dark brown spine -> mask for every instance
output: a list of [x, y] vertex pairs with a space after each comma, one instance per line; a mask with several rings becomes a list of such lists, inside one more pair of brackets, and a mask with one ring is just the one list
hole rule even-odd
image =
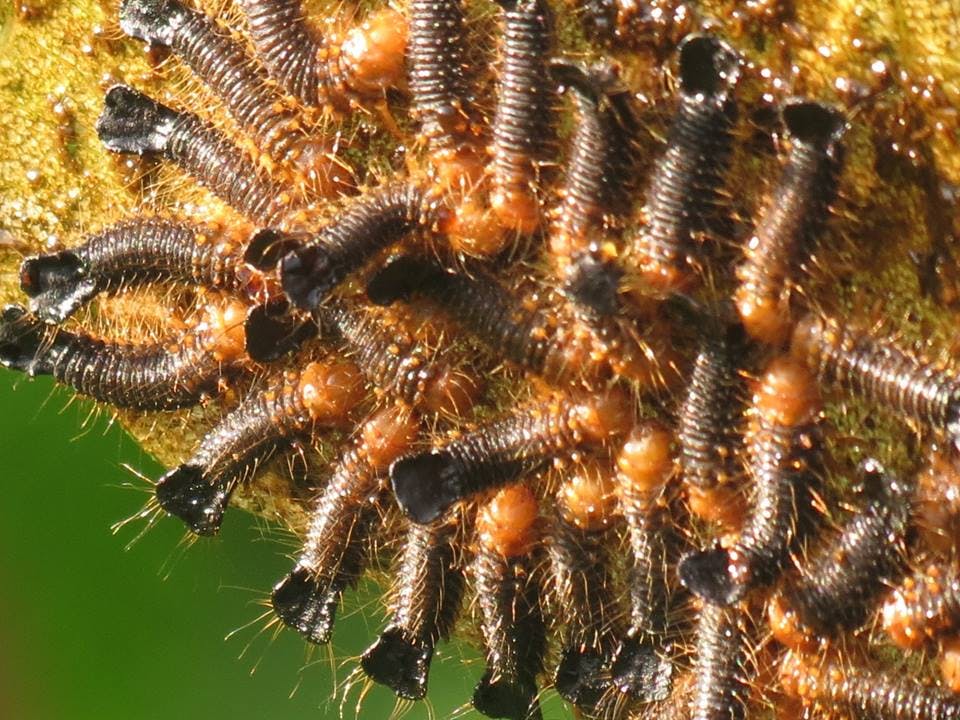
[[431, 225], [429, 205], [421, 188], [410, 183], [395, 183], [374, 190], [352, 203], [339, 217], [324, 228], [314, 242], [292, 251], [281, 260], [280, 269], [281, 282], [289, 300], [298, 307], [313, 311], [348, 275], [361, 267], [375, 254], [400, 241], [417, 230]]
[[239, 0], [239, 5], [247, 16], [249, 29], [258, 57], [262, 60], [270, 74], [286, 91], [308, 105], [317, 106], [325, 104], [328, 79], [324, 77], [320, 59], [326, 47], [325, 39], [308, 24], [301, 0]]
[[401, 698], [421, 699], [426, 695], [429, 670], [435, 646], [439, 640], [448, 636], [459, 613], [465, 584], [456, 540], [457, 527], [447, 522], [428, 526], [412, 525], [408, 531], [403, 551], [396, 570], [396, 582], [392, 592], [391, 621], [378, 640], [361, 658], [361, 666], [370, 678], [389, 687]]
[[890, 341], [880, 339], [861, 329], [840, 324], [834, 319], [809, 315], [798, 324], [793, 335], [792, 352], [825, 381], [907, 418], [927, 424], [936, 430], [947, 434], [954, 443], [960, 435], [960, 381], [954, 373], [919, 360]]
[[470, 92], [465, 70], [465, 23], [463, 3], [459, 0], [412, 0], [409, 7], [410, 31], [408, 42], [409, 84], [413, 99], [412, 112], [421, 122], [421, 132], [427, 139], [432, 149], [454, 149], [464, 140], [469, 120]]
[[[493, 709], [484, 704], [485, 699], [502, 712], [509, 712], [519, 720], [533, 720], [540, 716], [537, 700], [536, 678], [542, 672], [546, 647], [546, 629], [542, 612], [540, 593], [541, 574], [535, 566], [535, 553], [509, 558], [482, 545], [472, 565], [476, 597], [481, 613], [480, 623], [487, 658], [486, 671], [474, 695], [474, 706], [488, 714]], [[490, 686], [510, 685], [514, 692], [502, 694], [497, 700], [513, 700], [512, 708], [505, 708], [499, 703], [490, 702]]]
[[863, 624], [872, 612], [882, 592], [899, 579], [905, 568], [904, 556], [911, 507], [910, 500], [912, 488], [886, 473], [875, 461], [868, 461], [862, 470], [866, 480], [883, 486], [869, 488], [876, 496], [844, 526], [840, 536], [815, 554], [807, 567], [802, 568], [802, 582], [785, 588], [784, 595], [789, 607], [795, 611], [804, 624], [822, 634], [835, 635], [842, 631], [855, 629]]
[[746, 665], [750, 655], [749, 638], [745, 625], [749, 620], [741, 606], [723, 607], [705, 603], [699, 614], [693, 673], [694, 677], [694, 686], [690, 704], [690, 720], [742, 720], [746, 717], [747, 703], [749, 692], [749, 671]]
[[790, 694], [801, 697], [806, 703], [814, 703], [821, 708], [840, 711], [853, 717], [877, 720], [955, 720], [960, 717], [960, 698], [935, 687], [925, 686], [911, 679], [845, 663], [841, 665], [833, 658], [801, 658], [791, 654], [786, 657], [781, 668], [781, 682]]
[[588, 711], [597, 705], [607, 691], [610, 681], [604, 669], [610, 663], [622, 636], [623, 609], [617, 600], [610, 549], [611, 533], [607, 530], [589, 530], [578, 528], [559, 515], [553, 522], [546, 540], [550, 561], [550, 580], [554, 609], [563, 621], [561, 656], [554, 680], [555, 689], [564, 699]]
[[89, 236], [79, 246], [53, 254], [30, 257], [23, 262], [20, 272], [22, 288], [29, 298], [31, 311], [49, 322], [61, 322], [100, 292], [131, 284], [153, 281], [172, 281], [190, 283], [211, 289], [238, 290], [243, 282], [241, 268], [241, 247], [221, 232], [203, 225], [155, 218], [127, 220]]
[[329, 300], [316, 310], [321, 327], [332, 331], [343, 340], [346, 351], [373, 385], [412, 406], [422, 405], [428, 385], [443, 372], [442, 361], [428, 348], [403, 328], [394, 323], [386, 323], [374, 313], [341, 301]]
[[732, 150], [732, 127], [738, 113], [732, 90], [739, 76], [739, 58], [731, 48], [721, 41], [710, 36], [694, 35], [687, 38], [680, 49], [680, 85], [679, 108], [668, 135], [665, 153], [658, 161], [647, 185], [644, 210], [645, 223], [636, 241], [641, 271], [650, 283], [658, 287], [673, 288], [685, 285], [692, 271], [690, 260], [696, 264], [697, 244], [703, 235], [716, 229], [720, 215], [721, 193]]
[[729, 483], [742, 474], [739, 457], [741, 443], [737, 431], [742, 429], [746, 390], [734, 358], [734, 353], [743, 349], [724, 336], [707, 337], [701, 344], [687, 388], [686, 395], [678, 413], [678, 435], [680, 442], [680, 457], [684, 481], [700, 489], [709, 490], [720, 484]]
[[[503, 218], [509, 218], [505, 224], [526, 232], [532, 231], [538, 223], [538, 182], [540, 166], [547, 157], [552, 135], [550, 120], [554, 93], [547, 68], [547, 62], [553, 44], [551, 11], [543, 0], [502, 0], [502, 37], [500, 48], [498, 101], [492, 125], [492, 136], [494, 210]], [[497, 209], [503, 207], [505, 214]]]

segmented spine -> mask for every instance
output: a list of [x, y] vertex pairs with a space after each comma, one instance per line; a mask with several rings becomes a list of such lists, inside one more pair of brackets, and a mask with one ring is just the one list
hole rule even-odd
[[317, 106], [322, 105], [324, 84], [317, 75], [320, 69], [319, 60], [325, 48], [324, 40], [308, 25], [301, 0], [237, 0], [247, 17], [249, 30], [258, 55], [272, 76], [288, 92], [308, 105]]
[[465, 413], [477, 398], [479, 384], [471, 376], [448, 365], [445, 359], [412, 336], [400, 323], [389, 321], [343, 302], [330, 300], [320, 306], [315, 314], [322, 328], [329, 328], [343, 340], [347, 351], [364, 373], [376, 387], [414, 407], [420, 407], [436, 413]]
[[596, 707], [610, 686], [610, 676], [606, 670], [622, 637], [624, 614], [614, 585], [613, 562], [609, 543], [615, 507], [615, 496], [608, 470], [595, 465], [586, 465], [562, 486], [557, 497], [557, 511], [546, 540], [550, 563], [550, 592], [555, 611], [563, 620], [561, 656], [554, 678], [555, 689], [564, 699], [588, 711]]
[[245, 292], [253, 296], [263, 289], [263, 277], [242, 263], [242, 237], [237, 233], [199, 224], [158, 218], [126, 220], [87, 237], [81, 245], [52, 254], [30, 257], [23, 262], [20, 272], [21, 286], [29, 298], [31, 311], [49, 322], [61, 322], [100, 292], [129, 284], [157, 280], [190, 283], [206, 288]]
[[121, 7], [120, 24], [127, 33], [153, 43], [160, 42], [169, 46], [218, 96], [241, 126], [254, 133], [260, 144], [267, 140], [267, 147], [282, 157], [287, 149], [283, 146], [302, 131], [294, 113], [283, 106], [282, 97], [275, 92], [266, 74], [247, 53], [242, 44], [236, 41], [211, 18], [175, 0], [126, 0]]
[[97, 128], [101, 139], [109, 150], [130, 153], [158, 153], [172, 161], [232, 207], [260, 224], [282, 226], [285, 219], [290, 219], [296, 206], [294, 199], [284, 185], [259, 168], [234, 144], [215, 128], [192, 113], [175, 111], [157, 102], [128, 86], [116, 85], [107, 93], [104, 111], [98, 122]]
[[166, 155], [215, 194], [246, 216], [264, 225], [282, 225], [294, 206], [294, 200], [283, 184], [272, 179], [249, 160], [240, 149], [214, 128], [194, 115], [182, 112], [171, 131]]
[[417, 700], [426, 696], [429, 669], [435, 645], [439, 640], [448, 636], [459, 613], [465, 583], [455, 538], [457, 526], [450, 523], [439, 523], [427, 526], [412, 525], [407, 532], [404, 548], [395, 573], [397, 580], [392, 592], [392, 619], [376, 643], [363, 654], [360, 665], [370, 678], [391, 688], [399, 697]]
[[421, 188], [409, 183], [395, 183], [377, 189], [354, 202], [335, 220], [322, 230], [316, 240], [287, 254], [280, 262], [280, 275], [283, 288], [289, 300], [300, 309], [313, 310], [351, 273], [359, 268], [376, 253], [398, 242], [417, 229], [430, 226], [429, 208]]
[[358, 438], [337, 461], [333, 474], [313, 502], [307, 534], [295, 568], [274, 590], [272, 596], [273, 607], [283, 622], [296, 630], [310, 642], [321, 644], [329, 641], [341, 595], [359, 579], [366, 561], [366, 542], [379, 517], [380, 475], [412, 442], [418, 430], [417, 418], [403, 407], [390, 407], [375, 414], [362, 428]]
[[577, 113], [577, 123], [571, 139], [564, 186], [556, 224], [550, 239], [550, 246], [554, 257], [561, 265], [584, 252], [600, 253], [599, 249], [593, 248], [595, 231], [622, 218], [628, 210], [632, 186], [631, 179], [636, 150], [634, 144], [637, 120], [632, 111], [629, 91], [619, 81], [612, 67], [606, 66], [587, 70], [565, 63], [551, 64], [552, 75], [567, 88], [573, 98]]
[[702, 341], [687, 387], [685, 398], [678, 412], [678, 436], [680, 443], [680, 461], [692, 511], [708, 520], [718, 521], [729, 527], [739, 527], [744, 510], [738, 481], [744, 474], [740, 459], [741, 442], [737, 433], [745, 408], [745, 389], [734, 358], [741, 345], [726, 334], [710, 331], [710, 335]]
[[818, 390], [812, 378], [799, 366], [787, 360], [778, 360], [769, 367], [753, 403], [754, 422], [747, 448], [755, 490], [750, 514], [738, 540], [729, 552], [731, 577], [744, 588], [762, 586], [774, 581], [784, 568], [791, 553], [798, 551], [815, 525], [812, 503], [823, 479], [821, 434], [819, 424], [822, 405]]
[[739, 77], [739, 59], [736, 53], [722, 41], [709, 36], [693, 35], [686, 39], [680, 49], [680, 85], [679, 108], [668, 135], [665, 153], [657, 162], [645, 191], [644, 224], [635, 242], [640, 271], [644, 279], [655, 288], [674, 290], [690, 283], [692, 272], [691, 259], [695, 265], [696, 243], [717, 226], [724, 178], [731, 155], [732, 138], [731, 131], [738, 112], [732, 91]]
[[535, 232], [540, 222], [540, 209], [538, 189], [539, 166], [546, 159], [551, 137], [550, 110], [553, 99], [547, 64], [552, 45], [552, 20], [549, 8], [543, 0], [502, 0], [502, 31], [499, 71], [498, 102], [492, 125], [493, 187], [491, 195], [491, 207], [504, 226], [525, 233]]
[[960, 382], [954, 373], [919, 360], [890, 341], [879, 339], [860, 329], [843, 325], [836, 320], [810, 314], [800, 321], [792, 336], [792, 352], [825, 381], [907, 418], [922, 422], [947, 435], [955, 442], [960, 431]]
[[278, 91], [266, 72], [240, 42], [236, 40], [212, 18], [175, 0], [126, 0], [121, 7], [120, 22], [126, 33], [150, 42], [168, 45], [224, 103], [230, 115], [257, 140], [260, 163], [269, 168], [277, 161], [304, 173], [303, 182], [308, 180], [326, 196], [352, 185], [351, 171], [343, 162], [329, 157], [330, 145], [307, 134], [294, 108]]
[[351, 409], [363, 399], [363, 388], [358, 368], [347, 362], [312, 362], [299, 371], [289, 371], [264, 388], [251, 394], [237, 409], [231, 412], [201, 440], [199, 448], [184, 464], [166, 474], [157, 484], [157, 498], [163, 510], [182, 519], [196, 534], [215, 534], [218, 530], [230, 495], [238, 482], [253, 475], [258, 467], [271, 457], [280, 445], [289, 439], [308, 433], [316, 426], [342, 423], [347, 420]]
[[781, 684], [787, 694], [802, 699], [804, 703], [841, 711], [855, 717], [866, 717], [878, 720], [954, 720], [960, 717], [960, 699], [937, 688], [923, 685], [911, 679], [845, 663], [841, 665], [835, 658], [809, 658], [790, 653], [783, 659], [780, 676]]
[[670, 496], [666, 487], [674, 471], [671, 433], [658, 423], [649, 420], [632, 431], [617, 458], [618, 469], [616, 490], [619, 513], [625, 521], [628, 555], [626, 564], [629, 605], [627, 633], [617, 652], [611, 671], [618, 690], [624, 695], [648, 701], [663, 701], [670, 692], [673, 670], [671, 660], [659, 657], [668, 653], [672, 637], [670, 617], [679, 600], [673, 569], [681, 543], [670, 522]]
[[[217, 313], [213, 311], [195, 325], [192, 331], [177, 339], [139, 345], [121, 344], [58, 328], [46, 329], [39, 319], [28, 316], [23, 308], [6, 308], [0, 328], [0, 363], [15, 367], [21, 367], [32, 375], [51, 375], [59, 382], [72, 388], [78, 393], [118, 407], [145, 410], [172, 410], [191, 406], [216, 393], [221, 380], [243, 357], [243, 320], [245, 308], [238, 304]], [[13, 361], [16, 354], [27, 360], [25, 367]], [[8, 335], [17, 338], [8, 347], [4, 340]]]
[[344, 112], [363, 99], [376, 97], [401, 76], [403, 64], [403, 48], [406, 41], [406, 20], [398, 13], [389, 9], [371, 15], [360, 25], [353, 28], [342, 38], [333, 35], [325, 36], [310, 25], [300, 0], [237, 0], [247, 17], [249, 30], [258, 55], [271, 75], [286, 91], [308, 105]]
[[484, 491], [504, 486], [523, 474], [531, 471], [558, 454], [585, 444], [600, 444], [629, 428], [631, 413], [624, 396], [615, 391], [605, 395], [579, 399], [558, 398], [518, 410], [462, 436], [442, 448], [401, 459], [392, 465], [390, 473], [395, 494], [401, 508], [418, 523], [431, 522], [458, 501]]
[[771, 603], [770, 622], [774, 634], [783, 642], [799, 648], [812, 646], [813, 632], [821, 638], [835, 636], [841, 631], [855, 629], [865, 622], [885, 588], [897, 580], [905, 568], [903, 556], [911, 507], [910, 501], [911, 487], [889, 475], [876, 461], [867, 460], [861, 468], [866, 482], [882, 485], [868, 489], [876, 496], [846, 524], [838, 538], [817, 552], [806, 567], [801, 569], [801, 581], [788, 584]]
[[690, 702], [690, 720], [742, 720], [746, 717], [747, 703], [749, 691], [747, 662], [750, 654], [749, 637], [746, 625], [749, 619], [741, 606], [724, 607], [705, 603], [699, 614], [693, 673], [694, 687]]
[[834, 108], [815, 102], [794, 101], [784, 108], [783, 116], [791, 141], [791, 150], [785, 166], [762, 211], [755, 232], [744, 247], [745, 260], [737, 269], [739, 284], [735, 296], [736, 305], [745, 328], [751, 337], [777, 346], [787, 339], [790, 327], [789, 282], [797, 275], [797, 266], [805, 254], [810, 252], [825, 226], [831, 203], [835, 200], [844, 151], [841, 139], [845, 124], [844, 117]]
[[528, 308], [493, 277], [478, 268], [469, 274], [448, 272], [428, 259], [411, 256], [401, 256], [390, 263], [368, 284], [368, 294], [374, 303], [384, 305], [416, 293], [425, 295], [493, 351], [519, 366], [542, 377], [551, 384], [564, 385], [577, 378], [594, 382], [605, 376], [606, 368], [591, 359], [589, 349], [594, 339], [587, 333], [561, 333], [544, 312]]
[[471, 114], [471, 90], [465, 70], [465, 23], [463, 3], [459, 0], [412, 0], [409, 8], [410, 32], [408, 41], [409, 83], [413, 99], [412, 111], [421, 123], [421, 134], [426, 138], [432, 158], [442, 179], [452, 171], [446, 181], [452, 186], [464, 172], [469, 176], [477, 176], [482, 165], [473, 145], [475, 140]]
[[881, 614], [883, 629], [895, 644], [906, 649], [916, 649], [931, 640], [954, 632], [960, 624], [960, 573], [954, 564], [936, 563], [929, 566], [922, 572], [905, 580], [884, 603]]
[[218, 232], [212, 228], [197, 224], [156, 218], [124, 221], [89, 238], [81, 245], [65, 252], [74, 254], [82, 265], [85, 277], [96, 277], [100, 282], [112, 287], [142, 278], [170, 280], [192, 283], [209, 289], [238, 290], [243, 281], [242, 246], [245, 239]]
[[546, 635], [540, 596], [542, 578], [536, 545], [539, 540], [537, 497], [526, 486], [516, 485], [501, 490], [480, 512], [477, 529], [480, 542], [472, 567], [476, 598], [480, 609], [480, 622], [486, 653], [486, 671], [474, 692], [473, 703], [478, 710], [491, 717], [505, 717], [517, 720], [535, 720], [541, 716], [538, 705], [536, 677], [543, 669]]
[[709, 602], [725, 605], [736, 601], [751, 589], [768, 585], [779, 577], [792, 555], [800, 551], [806, 538], [815, 527], [814, 499], [822, 483], [821, 441], [819, 424], [821, 404], [816, 383], [804, 367], [787, 358], [779, 358], [769, 366], [754, 397], [751, 428], [747, 448], [754, 489], [751, 508], [738, 539], [728, 548], [717, 548], [687, 555], [680, 563], [680, 576], [688, 588]]

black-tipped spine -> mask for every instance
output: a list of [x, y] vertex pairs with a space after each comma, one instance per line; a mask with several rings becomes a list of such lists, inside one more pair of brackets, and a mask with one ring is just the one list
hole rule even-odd
[[351, 273], [359, 268], [376, 253], [398, 242], [414, 231], [430, 224], [422, 190], [415, 185], [406, 183], [396, 183], [377, 189], [349, 206], [342, 215], [323, 230], [315, 242], [292, 251], [280, 261], [281, 283], [288, 298], [296, 307], [313, 311]]
[[378, 484], [376, 474], [355, 447], [341, 459], [333, 476], [314, 502], [306, 540], [293, 575], [305, 573], [305, 602], [299, 612], [284, 613], [278, 601], [279, 593], [274, 591], [274, 606], [282, 620], [312, 643], [321, 644], [328, 642], [332, 633], [337, 608], [344, 591], [353, 586], [362, 574], [366, 560], [366, 541], [378, 517], [376, 499]]
[[904, 557], [910, 516], [912, 487], [889, 474], [875, 461], [869, 460], [861, 467], [865, 482], [874, 485], [866, 489], [874, 496], [844, 527], [839, 537], [818, 551], [802, 571], [802, 580], [784, 590], [784, 598], [806, 626], [814, 629], [821, 637], [855, 629], [865, 622], [885, 589], [896, 582], [907, 568]]
[[[405, 432], [415, 433], [415, 421], [403, 412], [396, 416], [389, 410], [372, 417], [357, 439], [343, 454], [337, 462], [332, 476], [313, 502], [307, 534], [294, 571], [275, 588], [272, 598], [275, 611], [285, 624], [295, 629], [310, 642], [321, 644], [329, 641], [341, 595], [360, 578], [367, 558], [367, 541], [380, 515], [381, 484], [380, 475], [392, 459], [402, 452], [407, 440]], [[372, 436], [373, 446], [367, 441]]]
[[789, 283], [798, 277], [801, 263], [814, 247], [826, 224], [832, 203], [836, 197], [844, 156], [842, 138], [846, 121], [840, 111], [816, 102], [792, 101], [782, 111], [791, 142], [789, 157], [760, 214], [755, 231], [744, 247], [745, 259], [736, 272], [740, 283], [737, 293], [737, 303], [748, 329], [759, 339], [776, 344], [785, 340], [780, 327], [787, 327], [790, 319]]
[[28, 314], [26, 309], [18, 305], [6, 305], [0, 315], [0, 365], [6, 368], [26, 373], [32, 376], [50, 374], [52, 370], [51, 361], [52, 355], [49, 349], [47, 329], [39, 319]]
[[653, 284], [669, 288], [681, 285], [692, 270], [688, 261], [697, 254], [697, 243], [704, 235], [716, 230], [722, 205], [721, 193], [732, 150], [732, 127], [738, 113], [732, 90], [739, 76], [739, 58], [731, 48], [717, 38], [694, 34], [686, 39], [680, 49], [680, 90], [678, 111], [668, 135], [666, 150], [656, 164], [646, 188], [644, 210], [645, 224], [637, 239], [641, 270]]
[[187, 282], [213, 289], [238, 290], [242, 282], [240, 275], [239, 248], [211, 228], [187, 222], [150, 218], [123, 221], [86, 238], [80, 246], [59, 253], [26, 259], [21, 268], [21, 285], [29, 298], [31, 310], [50, 322], [61, 322], [101, 291], [153, 280]]
[[431, 523], [457, 502], [482, 492], [502, 487], [525, 473], [533, 470], [564, 450], [574, 448], [586, 441], [577, 431], [574, 416], [578, 409], [576, 402], [560, 399], [521, 409], [466, 434], [441, 448], [400, 459], [391, 466], [390, 473], [393, 489], [401, 508], [417, 523]]
[[670, 656], [670, 645], [678, 628], [671, 625], [671, 614], [676, 611], [681, 599], [673, 571], [679, 555], [680, 541], [670, 523], [668, 499], [663, 496], [621, 490], [620, 509], [625, 521], [628, 548], [627, 577], [629, 604], [626, 636], [618, 649], [611, 671], [616, 688], [625, 695], [647, 702], [665, 700], [672, 686], [673, 666]]
[[219, 131], [192, 113], [172, 110], [127, 86], [119, 85], [108, 90], [104, 109], [97, 126], [99, 136], [107, 148], [115, 152], [140, 154], [149, 153], [161, 154], [175, 163], [231, 206], [257, 222], [267, 225], [280, 225], [293, 204], [293, 197], [283, 185], [258, 168], [246, 154]]
[[456, 543], [456, 525], [440, 523], [429, 526], [410, 526], [395, 577], [397, 581], [392, 592], [392, 616], [390, 624], [375, 644], [368, 649], [361, 658], [361, 665], [366, 674], [376, 682], [386, 685], [402, 698], [418, 700], [426, 696], [430, 663], [436, 643], [449, 634], [459, 613], [465, 584]]
[[391, 288], [377, 282], [378, 276], [371, 281], [382, 305], [413, 294], [424, 295], [434, 301], [439, 308], [472, 333], [489, 348], [521, 367], [537, 374], [552, 382], [559, 382], [585, 369], [567, 366], [562, 338], [553, 337], [550, 321], [546, 314], [527, 308], [492, 276], [477, 270], [470, 275], [447, 272], [426, 258], [417, 263], [403, 255], [397, 262], [402, 262], [407, 277], [390, 280]]
[[118, 344], [95, 338], [83, 333], [57, 329], [46, 341], [38, 345], [28, 369], [31, 374], [52, 375], [58, 382], [71, 387], [79, 393], [116, 407], [146, 410], [172, 410], [197, 404], [206, 396], [214, 394], [225, 370], [213, 352], [197, 337], [186, 336], [178, 341], [140, 345]]
[[[819, 397], [812, 385], [813, 380], [795, 362], [781, 359], [775, 363], [754, 399], [753, 419], [746, 450], [749, 460], [749, 473], [754, 485], [750, 509], [737, 540], [727, 548], [718, 547], [689, 554], [682, 559], [678, 569], [681, 579], [688, 588], [707, 602], [725, 605], [737, 601], [752, 589], [766, 586], [778, 579], [792, 558], [802, 552], [805, 542], [817, 524], [816, 500], [821, 491], [824, 475], [822, 459], [822, 436], [819, 418]], [[788, 399], [804, 407], [787, 419], [767, 395], [776, 396], [776, 403], [782, 403], [785, 395], [794, 395]]]
[[273, 88], [266, 73], [247, 52], [243, 45], [235, 40], [211, 18], [186, 6], [177, 0], [126, 0], [121, 7], [121, 26], [127, 33], [150, 42], [167, 45], [222, 99], [232, 116], [258, 139], [266, 152], [282, 159], [297, 134], [302, 135], [294, 115], [283, 107], [282, 98]]
[[536, 720], [541, 717], [537, 697], [537, 677], [542, 670], [546, 643], [546, 633], [540, 598], [540, 577], [531, 554], [508, 558], [482, 545], [473, 564], [475, 591], [481, 614], [480, 620], [487, 660], [486, 670], [474, 692], [473, 703], [475, 708], [489, 717], [516, 720]]
[[267, 462], [284, 443], [310, 431], [314, 424], [308, 409], [303, 405], [299, 374], [293, 372], [252, 393], [202, 438], [199, 448], [184, 465], [195, 469], [197, 478], [190, 483], [189, 496], [172, 488], [171, 480], [176, 478], [169, 473], [157, 484], [157, 497], [166, 512], [181, 518], [197, 534], [214, 534], [218, 532], [224, 508], [237, 484], [252, 477], [263, 464]]
[[623, 637], [621, 625], [624, 616], [615, 592], [612, 559], [609, 546], [610, 534], [608, 530], [586, 530], [577, 527], [558, 515], [553, 521], [546, 541], [549, 555], [551, 598], [553, 608], [564, 621], [561, 659], [554, 678], [555, 689], [566, 700], [588, 712], [597, 706], [610, 687], [609, 667], [617, 648], [618, 640]]

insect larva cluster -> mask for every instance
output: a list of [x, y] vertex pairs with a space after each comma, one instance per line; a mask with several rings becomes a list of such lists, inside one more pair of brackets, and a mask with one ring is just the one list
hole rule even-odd
[[[269, 597], [275, 618], [316, 646], [334, 641], [340, 604], [372, 564], [390, 568], [383, 600], [387, 618], [357, 661], [350, 683], [385, 686], [402, 702], [428, 699], [430, 670], [442, 642], [472, 636], [482, 649], [471, 705], [484, 716], [522, 720], [541, 718], [543, 692], [554, 691], [585, 717], [757, 718], [799, 710], [811, 717], [845, 714], [902, 720], [960, 718], [960, 585], [956, 561], [960, 386], [956, 369], [877, 327], [854, 279], [865, 232], [852, 219], [870, 203], [855, 181], [885, 171], [869, 121], [882, 113], [884, 94], [816, 65], [825, 82], [777, 42], [781, 13], [739, 8], [731, 17], [679, 3], [595, 3], [577, 10], [540, 0], [505, 0], [489, 7], [456, 0], [426, 0], [321, 16], [295, 0], [239, 0], [217, 9], [180, 0], [123, 0], [113, 21], [126, 35], [170, 52], [154, 78], [122, 72], [104, 87], [94, 134], [108, 151], [185, 174], [196, 201], [172, 203], [153, 189], [134, 210], [19, 260], [20, 299], [0, 316], [0, 365], [31, 375], [45, 374], [106, 406], [155, 413], [159, 423], [196, 404], [220, 415], [156, 482], [146, 517], [174, 516], [194, 535], [213, 535], [251, 496], [280, 492], [300, 509], [296, 557]], [[128, 294], [164, 308], [162, 328], [135, 331], [137, 312], [114, 316], [111, 304]], [[293, 451], [309, 464], [308, 488], [260, 479]], [[156, 87], [186, 74], [208, 100]], [[906, 678], [886, 659], [906, 652], [923, 677]], [[879, 441], [874, 426], [902, 425], [897, 441]]]

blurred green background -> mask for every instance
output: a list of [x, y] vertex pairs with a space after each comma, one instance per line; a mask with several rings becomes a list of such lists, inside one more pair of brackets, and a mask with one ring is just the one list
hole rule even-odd
[[[336, 632], [333, 655], [323, 651], [310, 654], [293, 632], [258, 634], [267, 621], [257, 621], [270, 588], [289, 568], [290, 539], [243, 512], [228, 513], [221, 537], [199, 541], [184, 550], [182, 525], [166, 517], [129, 550], [124, 549], [143, 525], [135, 522], [112, 535], [110, 525], [136, 513], [146, 500], [145, 485], [124, 464], [151, 478], [163, 470], [104, 414], [91, 417], [89, 405], [55, 389], [48, 379], [34, 380], [0, 369], [0, 488], [0, 704], [0, 718], [15, 720], [206, 719], [339, 718], [340, 701], [331, 699], [336, 682], [346, 681], [356, 657], [374, 637], [383, 617], [374, 588], [348, 598]], [[467, 701], [483, 666], [475, 650], [442, 644], [430, 678], [430, 700], [435, 718], [449, 718]], [[357, 714], [358, 684], [343, 707], [344, 718], [387, 718], [395, 706], [393, 696], [379, 687], [369, 692]], [[544, 706], [547, 719], [569, 717], [554, 696]], [[411, 720], [429, 717], [430, 706], [421, 703], [405, 716]], [[457, 715], [466, 719], [482, 717], [471, 710]]]

